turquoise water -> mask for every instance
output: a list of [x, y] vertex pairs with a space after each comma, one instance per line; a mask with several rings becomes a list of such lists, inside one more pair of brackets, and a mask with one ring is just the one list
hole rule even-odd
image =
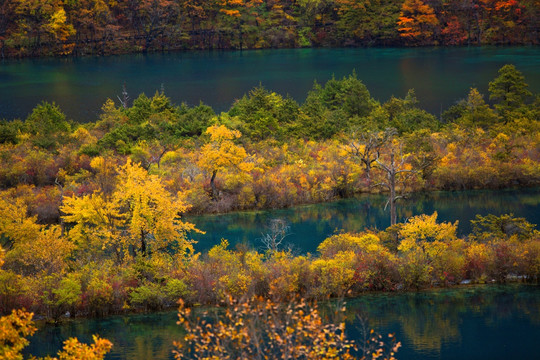
[[[317, 247], [323, 240], [337, 231], [360, 231], [367, 228], [384, 229], [390, 225], [389, 211], [383, 209], [387, 199], [384, 195], [369, 195], [356, 198], [327, 203], [266, 211], [241, 212], [219, 215], [210, 215], [185, 218], [207, 234], [192, 236], [199, 242], [195, 245], [196, 251], [204, 251], [219, 243], [222, 238], [228, 239], [232, 246], [242, 243], [262, 250], [261, 236], [269, 231], [268, 226], [272, 219], [283, 219], [290, 227], [289, 235], [285, 238], [284, 246], [292, 248], [297, 253], [315, 252]], [[492, 214], [497, 215], [512, 213], [518, 217], [523, 217], [533, 224], [540, 224], [540, 188], [533, 189], [461, 191], [457, 192], [437, 192], [426, 194], [413, 194], [409, 199], [398, 202], [398, 221], [404, 221], [409, 217], [421, 214], [431, 214], [437, 210], [439, 221], [458, 222], [458, 234], [465, 235], [471, 231], [470, 222], [477, 214], [484, 215]]]
[[0, 62], [0, 119], [25, 118], [34, 106], [42, 100], [53, 101], [59, 104], [69, 118], [79, 121], [94, 121], [98, 118], [101, 107], [107, 98], [117, 99], [125, 82], [131, 100], [142, 92], [152, 95], [163, 86], [167, 95], [176, 103], [185, 102], [196, 106], [201, 100], [219, 112], [228, 110], [233, 101], [260, 84], [283, 95], [289, 94], [299, 102], [303, 102], [314, 81], [325, 82], [333, 75], [340, 77], [356, 71], [376, 99], [386, 101], [392, 95], [403, 97], [410, 88], [415, 89], [422, 106], [436, 115], [459, 99], [466, 97], [471, 87], [477, 87], [486, 95], [488, 83], [497, 76], [497, 70], [505, 64], [512, 63], [524, 74], [533, 92], [540, 92], [540, 47], [476, 47], [472, 48], [379, 48], [357, 49], [291, 49], [217, 52], [182, 52], [165, 54], [129, 55], [103, 57], [8, 60]]
[[[537, 357], [538, 351], [537, 344], [540, 337], [540, 286], [510, 285], [494, 285], [472, 286], [415, 293], [389, 294], [371, 294], [347, 301], [347, 327], [349, 337], [357, 340], [361, 339], [361, 320], [381, 334], [394, 333], [403, 346], [398, 353], [398, 360], [421, 359], [459, 359], [464, 360], [529, 359]], [[91, 340], [91, 335], [97, 333], [115, 343], [111, 352], [105, 359], [145, 359], [159, 360], [172, 359], [172, 342], [182, 337], [182, 329], [175, 324], [177, 319], [175, 311], [145, 315], [117, 316], [103, 319], [75, 320], [58, 326], [48, 325], [40, 328], [32, 338], [26, 353], [42, 356], [56, 353], [64, 339], [75, 336], [87, 342]], [[324, 305], [320, 310], [324, 315]]]
[[[347, 300], [347, 328], [350, 337], [358, 340], [363, 337], [359, 329], [363, 322], [381, 334], [394, 333], [402, 345], [398, 359], [517, 359], [534, 358], [538, 352], [537, 343], [540, 338], [540, 286], [508, 285], [469, 286], [413, 293], [398, 293], [370, 294]], [[368, 196], [336, 202], [263, 212], [249, 212], [191, 218], [200, 228], [209, 231], [205, 238], [201, 238], [197, 249], [207, 248], [218, 242], [222, 235], [233, 242], [256, 241], [267, 222], [274, 218], [283, 218], [291, 224], [291, 235], [286, 239], [293, 243], [298, 252], [314, 251], [322, 239], [336, 229], [359, 230], [366, 226], [386, 227], [389, 215], [383, 212], [384, 197], [380, 196]], [[106, 359], [172, 359], [172, 342], [182, 337], [182, 329], [176, 325], [176, 312], [109, 317], [103, 319], [73, 320], [58, 326], [50, 325], [41, 326], [25, 353], [40, 356], [56, 353], [64, 340], [74, 336], [85, 342], [91, 341], [92, 334], [99, 334], [115, 343], [112, 352]], [[473, 218], [475, 213], [489, 214], [513, 213], [535, 223], [540, 222], [540, 188], [515, 190], [489, 191], [444, 192], [416, 196], [399, 206], [399, 213], [401, 219], [420, 213], [439, 212], [439, 219], [447, 221], [460, 220], [459, 231], [466, 234], [469, 230], [468, 219]]]

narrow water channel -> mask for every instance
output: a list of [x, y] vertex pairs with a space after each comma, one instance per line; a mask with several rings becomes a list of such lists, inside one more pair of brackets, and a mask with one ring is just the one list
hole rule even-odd
[[[299, 253], [315, 252], [318, 246], [323, 240], [337, 231], [357, 232], [369, 228], [384, 229], [390, 225], [388, 209], [384, 210], [386, 199], [385, 195], [366, 195], [353, 199], [349, 199], [326, 203], [266, 211], [239, 212], [219, 215], [210, 215], [185, 218], [207, 233], [203, 235], [192, 235], [199, 242], [195, 245], [196, 251], [204, 251], [219, 243], [223, 237], [228, 240], [232, 247], [240, 243], [262, 250], [261, 237], [268, 231], [268, 225], [272, 219], [282, 219], [291, 227], [284, 245]], [[517, 217], [523, 217], [532, 223], [540, 225], [540, 188], [525, 189], [485, 190], [450, 192], [435, 192], [424, 194], [413, 194], [409, 198], [398, 203], [398, 221], [404, 221], [412, 216], [438, 212], [438, 222], [458, 222], [458, 232], [460, 236], [468, 235], [471, 229], [470, 220], [474, 220], [477, 213], [484, 216], [490, 214], [499, 215], [512, 213]]]
[[[399, 360], [427, 359], [493, 360], [502, 359], [531, 359], [537, 357], [540, 334], [540, 287], [516, 284], [504, 285], [479, 285], [412, 293], [370, 294], [347, 300], [347, 321], [348, 336], [358, 341], [361, 337], [361, 320], [381, 334], [393, 333], [403, 345], [398, 354]], [[182, 336], [182, 330], [176, 323], [176, 311], [161, 313], [142, 315], [117, 316], [104, 319], [74, 320], [58, 326], [50, 325], [42, 326], [31, 339], [31, 343], [25, 352], [40, 356], [56, 353], [64, 339], [75, 336], [88, 343], [93, 333], [109, 339], [114, 343], [112, 351], [106, 358], [112, 360], [161, 360], [172, 359], [173, 342]]]

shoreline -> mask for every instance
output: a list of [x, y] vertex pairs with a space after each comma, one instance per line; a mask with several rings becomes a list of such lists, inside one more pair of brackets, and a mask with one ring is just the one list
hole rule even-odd
[[[369, 290], [353, 296], [337, 297], [332, 297], [325, 299], [308, 299], [308, 302], [313, 302], [319, 304], [325, 304], [329, 302], [342, 301], [346, 302], [361, 299], [365, 296], [409, 295], [416, 294], [431, 294], [439, 291], [454, 290], [471, 290], [477, 288], [486, 288], [496, 286], [510, 286], [514, 285], [540, 287], [540, 281], [535, 281], [529, 282], [522, 278], [518, 278], [510, 276], [506, 282], [497, 282], [494, 278], [487, 282], [478, 282], [462, 283], [444, 286], [433, 286], [415, 290], [405, 289], [391, 291], [377, 290]], [[105, 320], [119, 317], [143, 315], [152, 315], [156, 314], [177, 312], [178, 306], [176, 305], [153, 311], [141, 310], [131, 310], [123, 312], [109, 314], [102, 316], [81, 315], [77, 316], [63, 316], [56, 321], [41, 315], [34, 314], [33, 320], [39, 328], [50, 325], [59, 326], [73, 322], [91, 320]], [[227, 305], [223, 306], [219, 304], [191, 304], [191, 308], [203, 310], [204, 309], [225, 309]], [[290, 300], [278, 301], [278, 303], [285, 304]]]

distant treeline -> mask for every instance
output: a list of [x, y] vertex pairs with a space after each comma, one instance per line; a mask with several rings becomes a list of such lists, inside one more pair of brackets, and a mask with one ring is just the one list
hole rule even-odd
[[429, 0], [425, 2], [418, 0], [144, 0], [3, 0], [0, 6], [0, 57], [103, 54], [188, 49], [243, 49], [326, 46], [412, 46], [435, 45], [539, 44], [540, 5], [536, 0]]

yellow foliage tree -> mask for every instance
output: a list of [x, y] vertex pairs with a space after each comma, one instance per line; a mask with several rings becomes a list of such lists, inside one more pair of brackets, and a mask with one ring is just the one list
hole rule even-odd
[[464, 258], [455, 258], [455, 253], [461, 251], [455, 248], [464, 245], [456, 237], [457, 223], [437, 223], [437, 211], [430, 215], [421, 215], [411, 218], [407, 223], [403, 225], [398, 234], [401, 240], [398, 246], [398, 250], [402, 255], [402, 263], [400, 269], [404, 282], [409, 286], [418, 288], [432, 279], [432, 275], [439, 278], [435, 281], [446, 280], [443, 267], [448, 266], [448, 270], [455, 274], [459, 272], [459, 268], [463, 267]]
[[[0, 359], [7, 360], [22, 360], [24, 356], [20, 353], [30, 342], [25, 338], [34, 334], [37, 329], [34, 325], [32, 320], [33, 314], [20, 310], [13, 310], [11, 314], [0, 318]], [[58, 353], [58, 357], [31, 358], [37, 360], [77, 360], [81, 359], [90, 360], [102, 360], [112, 347], [112, 343], [95, 335], [93, 337], [94, 344], [90, 345], [82, 344], [75, 338], [71, 338], [65, 341], [63, 350]]]
[[14, 200], [13, 198], [10, 199], [8, 194], [5, 192], [0, 195], [0, 234], [9, 239], [13, 246], [30, 238], [34, 238], [38, 236], [41, 227], [36, 223], [37, 219], [37, 216], [28, 217], [27, 212], [27, 207], [23, 200], [19, 198]]
[[80, 197], [74, 196], [65, 198], [61, 211], [65, 214], [62, 219], [66, 222], [75, 224], [68, 232], [68, 236], [78, 247], [82, 254], [93, 257], [101, 250], [112, 250], [116, 255], [117, 261], [121, 261], [124, 250], [127, 250], [127, 242], [123, 228], [126, 223], [126, 216], [121, 212], [120, 203], [114, 198], [108, 197], [102, 191], [97, 191], [92, 194]]
[[23, 358], [21, 352], [23, 348], [27, 346], [30, 342], [25, 337], [30, 336], [37, 330], [33, 325], [32, 318], [33, 314], [25, 312], [21, 310], [13, 310], [11, 315], [5, 316], [0, 318], [0, 359], [13, 360], [22, 360]]
[[457, 226], [458, 222], [453, 223], [437, 223], [437, 212], [435, 212], [431, 215], [421, 215], [413, 217], [405, 224], [403, 226], [399, 232], [399, 234], [401, 241], [398, 247], [398, 251], [406, 252], [411, 251], [414, 247], [418, 245], [422, 247], [431, 242], [448, 242], [456, 239]]
[[210, 141], [201, 148], [201, 156], [197, 164], [211, 175], [210, 183], [211, 187], [213, 200], [217, 200], [219, 196], [215, 181], [218, 172], [231, 169], [235, 169], [243, 171], [249, 171], [254, 165], [246, 162], [247, 153], [243, 147], [235, 144], [234, 140], [241, 137], [241, 133], [236, 130], [231, 130], [223, 125], [215, 125], [208, 128], [206, 132], [210, 137]]
[[19, 272], [28, 274], [45, 273], [60, 273], [66, 268], [66, 260], [74, 248], [73, 244], [62, 236], [60, 227], [56, 225], [47, 227], [37, 223], [37, 216], [27, 216], [27, 205], [20, 198], [9, 201], [0, 195], [0, 235], [8, 239], [6, 248], [8, 251], [5, 257], [7, 264], [10, 268], [19, 270]]
[[327, 296], [343, 296], [351, 289], [354, 284], [354, 280], [356, 257], [354, 251], [340, 251], [331, 258], [325, 259], [319, 259], [315, 260], [311, 263], [310, 268], [316, 279], [315, 284], [315, 291], [316, 295], [324, 297]]
[[97, 243], [103, 249], [110, 248], [116, 252], [117, 260], [121, 261], [122, 257], [128, 254], [130, 247], [143, 256], [146, 256], [153, 252], [174, 250], [181, 255], [193, 250], [192, 244], [186, 238], [186, 231], [196, 230], [194, 225], [180, 220], [180, 215], [186, 211], [188, 206], [167, 191], [161, 179], [156, 175], [151, 175], [139, 165], [133, 163], [128, 159], [127, 163], [118, 169], [118, 184], [110, 197], [104, 196], [102, 192], [97, 191], [92, 194], [81, 197], [66, 198], [62, 209], [65, 221], [75, 223], [69, 234], [70, 238], [79, 243], [85, 242], [93, 245], [94, 249]]
[[364, 252], [378, 252], [382, 251], [384, 247], [381, 242], [378, 236], [369, 233], [365, 234], [354, 234], [347, 233], [343, 234], [334, 235], [324, 240], [317, 248], [323, 258], [330, 258], [343, 251]]
[[[181, 221], [180, 217], [189, 207], [177, 197], [173, 197], [165, 188], [160, 178], [156, 175], [149, 175], [146, 170], [128, 160], [126, 164], [119, 169], [119, 183], [114, 196], [121, 206], [126, 206], [130, 209], [126, 212], [129, 232], [132, 241], [139, 241], [139, 251], [144, 257], [150, 251], [162, 251], [174, 246], [178, 254], [193, 250], [192, 244], [186, 239], [185, 233], [196, 229], [191, 223]], [[136, 247], [138, 245], [131, 243]]]

